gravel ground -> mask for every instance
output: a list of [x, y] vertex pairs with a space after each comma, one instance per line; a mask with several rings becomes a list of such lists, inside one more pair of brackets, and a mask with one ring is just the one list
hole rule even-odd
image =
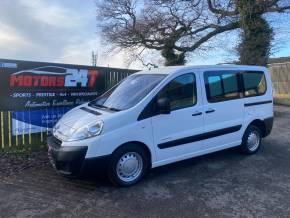
[[290, 108], [286, 108], [289, 112], [285, 117], [281, 112], [275, 119], [272, 134], [263, 141], [263, 145], [256, 155], [249, 156], [241, 155], [235, 148], [154, 169], [138, 184], [129, 188], [116, 188], [111, 186], [105, 178], [91, 178], [84, 180], [69, 180], [58, 175], [47, 162], [46, 153], [40, 152], [34, 160], [39, 160], [43, 162], [25, 169], [18, 170], [2, 175], [3, 166], [0, 175], [0, 217], [109, 217], [239, 217], [290, 217], [290, 119]]
[[0, 176], [3, 177], [17, 174], [21, 172], [30, 168], [34, 168], [43, 166], [44, 165], [48, 164], [47, 155], [47, 151], [43, 150], [39, 151], [25, 151], [22, 153], [12, 153], [10, 152], [0, 153]]

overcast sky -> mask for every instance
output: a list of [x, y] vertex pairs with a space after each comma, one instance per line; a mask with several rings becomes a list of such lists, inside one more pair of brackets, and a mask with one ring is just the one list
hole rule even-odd
[[[98, 36], [96, 28], [96, 10], [94, 0], [0, 0], [0, 58], [41, 61], [55, 62], [91, 65], [91, 53], [93, 50], [98, 51], [99, 55], [98, 65], [117, 67], [127, 67], [122, 54], [114, 55], [105, 55], [104, 43]], [[190, 57], [189, 64], [213, 64], [226, 61], [231, 54], [227, 51], [220, 48], [208, 56], [199, 57], [197, 55]], [[281, 39], [277, 39], [276, 47], [274, 56], [290, 56], [290, 36], [289, 32], [285, 32]], [[284, 26], [290, 28], [290, 15], [283, 16], [283, 22], [275, 22], [273, 18], [274, 25], [280, 28]], [[139, 64], [130, 66], [136, 68]]]

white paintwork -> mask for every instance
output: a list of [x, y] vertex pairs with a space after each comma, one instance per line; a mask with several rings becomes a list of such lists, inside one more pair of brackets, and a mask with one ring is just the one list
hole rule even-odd
[[[164, 162], [169, 161], [175, 158], [183, 155], [190, 152], [195, 152], [203, 149], [203, 142], [201, 141], [185, 144], [164, 149], [159, 149], [156, 145], [166, 142], [203, 133], [204, 131], [203, 116], [192, 116], [192, 114], [204, 111], [203, 110], [202, 99], [202, 92], [197, 91], [197, 102], [194, 106], [181, 109], [173, 111], [169, 114], [162, 114], [152, 117], [152, 127], [154, 142], [154, 147], [157, 152], [157, 156], [158, 162], [152, 164], [153, 165]], [[197, 82], [196, 90], [201, 90], [200, 83], [200, 74], [196, 73], [192, 70], [186, 70], [181, 72], [183, 74], [190, 73], [194, 74]], [[179, 76], [179, 74], [175, 74], [174, 78]]]
[[[147, 146], [151, 153], [152, 167], [155, 167], [220, 150], [240, 145], [243, 134], [249, 123], [256, 119], [264, 120], [266, 118], [273, 116], [273, 104], [263, 104], [250, 107], [244, 107], [244, 103], [272, 100], [272, 86], [270, 77], [266, 68], [254, 66], [224, 65], [219, 65], [215, 66], [192, 66], [170, 67], [138, 72], [138, 74], [154, 73], [159, 74], [168, 74], [148, 95], [135, 106], [129, 109], [118, 112], [110, 112], [89, 107], [86, 103], [70, 111], [59, 121], [60, 125], [60, 129], [78, 128], [85, 124], [92, 123], [102, 120], [104, 124], [103, 130], [99, 136], [94, 137], [83, 140], [70, 142], [63, 142], [61, 146], [88, 146], [86, 158], [90, 158], [112, 154], [120, 145], [130, 142], [140, 142]], [[262, 71], [265, 73], [267, 84], [267, 90], [265, 94], [261, 96], [251, 97], [214, 103], [207, 102], [203, 73], [207, 71], [217, 71], [219, 70], [237, 70]], [[137, 121], [138, 117], [144, 108], [159, 91], [174, 78], [187, 73], [194, 73], [196, 77], [197, 93], [197, 103], [195, 106], [174, 111], [167, 115], [163, 114], [157, 115], [153, 117]], [[242, 124], [242, 128], [237, 132], [221, 136], [186, 144], [164, 149], [159, 149], [157, 145], [164, 142], [193, 135], [234, 126]], [[80, 107], [87, 107], [103, 114], [97, 116], [80, 109]], [[192, 114], [199, 111], [204, 113], [200, 116], [192, 116]], [[211, 108], [216, 112], [207, 114], [204, 112]]]
[[[213, 131], [219, 129], [221, 129], [243, 124], [244, 118], [244, 103], [242, 99], [237, 99], [219, 102], [213, 103], [209, 103], [207, 100], [205, 85], [202, 85], [202, 89], [204, 94], [203, 97], [204, 107], [204, 131], [207, 132]], [[233, 143], [236, 145], [240, 145], [244, 131], [241, 127], [241, 130], [237, 132], [225, 135], [204, 140], [204, 147], [211, 149], [214, 147], [219, 147], [224, 144], [229, 144]], [[201, 78], [201, 84], [205, 84], [204, 77], [203, 75]], [[205, 113], [205, 112], [209, 110], [216, 110], [212, 113]], [[202, 73], [209, 70], [201, 70], [201, 75]], [[239, 70], [237, 66], [235, 69]]]

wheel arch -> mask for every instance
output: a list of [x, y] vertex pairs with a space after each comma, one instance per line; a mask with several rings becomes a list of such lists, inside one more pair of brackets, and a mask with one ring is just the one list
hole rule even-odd
[[139, 141], [131, 141], [124, 143], [117, 147], [112, 153], [113, 153], [118, 149], [127, 145], [132, 144], [136, 145], [141, 147], [146, 151], [150, 166], [151, 169], [152, 165], [152, 152], [148, 146], [144, 143]]
[[265, 120], [258, 119], [256, 119], [252, 121], [248, 124], [247, 128], [251, 125], [253, 125], [257, 127], [261, 130], [263, 138], [264, 137], [266, 136], [266, 125], [264, 121]]

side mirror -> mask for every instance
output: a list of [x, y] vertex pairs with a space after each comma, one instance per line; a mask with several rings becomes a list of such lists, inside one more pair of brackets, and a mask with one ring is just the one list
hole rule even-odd
[[157, 106], [159, 115], [160, 114], [170, 114], [171, 110], [170, 106], [170, 102], [168, 98], [161, 98], [157, 100]]

